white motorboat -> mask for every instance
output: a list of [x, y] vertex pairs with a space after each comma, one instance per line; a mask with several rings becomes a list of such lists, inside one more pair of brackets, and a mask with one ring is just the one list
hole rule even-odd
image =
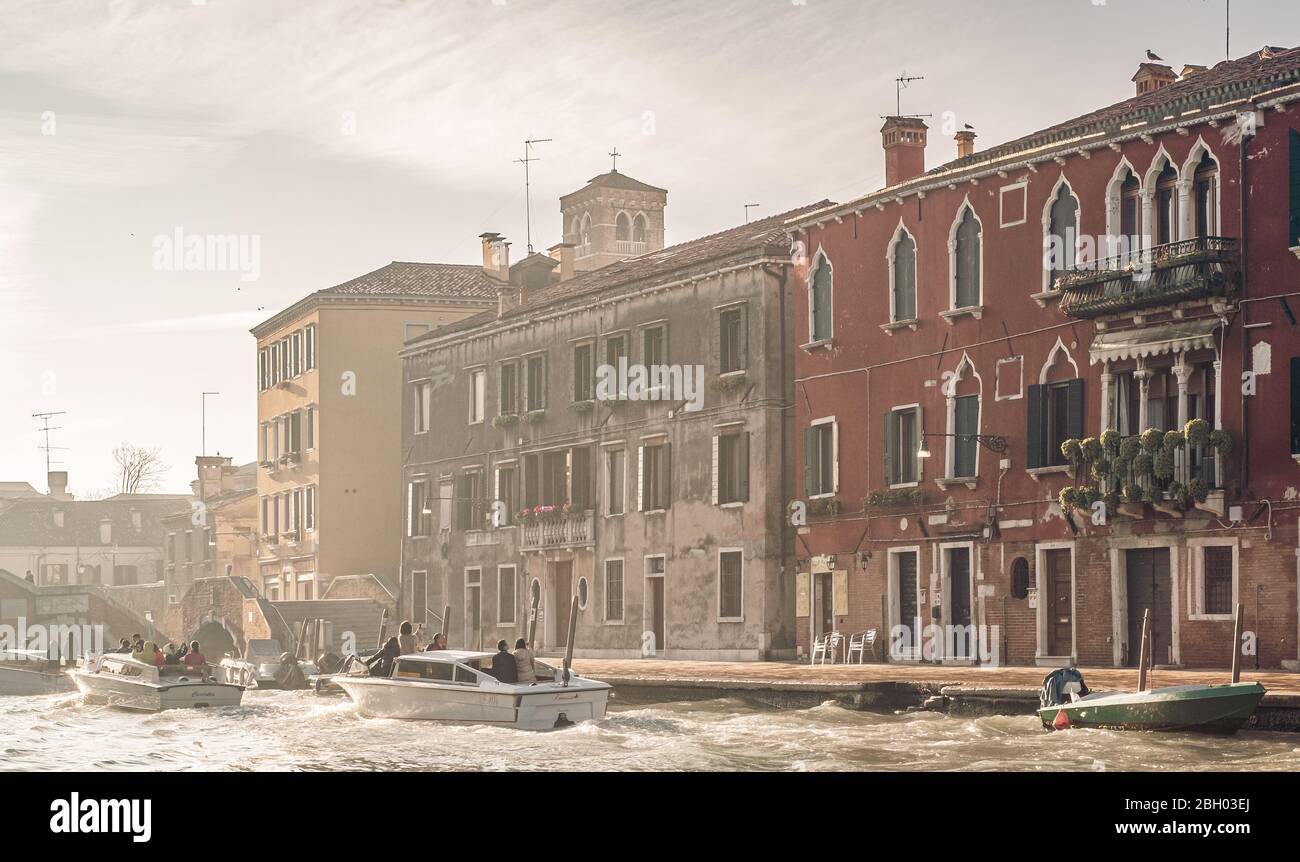
[[217, 682], [238, 685], [248, 688], [272, 689], [305, 687], [307, 678], [318, 673], [314, 662], [301, 660], [297, 662], [302, 676], [295, 677], [286, 671], [291, 670], [285, 667], [286, 654], [281, 648], [277, 639], [250, 639], [244, 659], [228, 655], [214, 668], [214, 678]]
[[194, 672], [183, 667], [171, 666], [159, 667], [137, 661], [125, 654], [110, 654], [102, 656], [87, 656], [77, 668], [67, 671], [88, 703], [98, 703], [128, 709], [153, 712], [176, 708], [231, 706], [239, 705], [244, 691], [242, 686], [216, 682], [207, 677], [206, 671]]
[[0, 650], [0, 695], [37, 695], [71, 690], [74, 686], [67, 675], [60, 669], [58, 661], [51, 659], [43, 653], [31, 650]]
[[398, 656], [389, 677], [366, 676], [362, 665], [358, 673], [334, 675], [332, 682], [346, 691], [362, 714], [370, 717], [492, 724], [528, 730], [545, 730], [584, 720], [598, 720], [604, 717], [611, 688], [607, 683], [586, 678], [563, 671], [537, 661], [537, 684], [502, 683], [486, 671], [495, 655], [490, 652], [443, 650]]

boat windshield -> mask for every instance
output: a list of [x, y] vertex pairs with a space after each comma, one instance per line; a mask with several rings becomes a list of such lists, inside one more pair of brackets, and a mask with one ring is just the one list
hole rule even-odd
[[467, 662], [463, 665], [449, 662], [413, 660], [398, 660], [392, 674], [392, 678], [416, 681], [468, 683], [478, 684], [477, 660]]

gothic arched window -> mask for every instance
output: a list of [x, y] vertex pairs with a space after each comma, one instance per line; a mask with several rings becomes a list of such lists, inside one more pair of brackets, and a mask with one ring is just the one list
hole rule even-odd
[[816, 260], [810, 286], [810, 341], [815, 342], [831, 339], [832, 334], [833, 277], [831, 264], [825, 254], [819, 253]]
[[955, 266], [953, 307], [958, 309], [979, 306], [980, 299], [981, 228], [972, 208], [967, 204], [964, 209], [955, 233], [955, 249], [954, 260]]

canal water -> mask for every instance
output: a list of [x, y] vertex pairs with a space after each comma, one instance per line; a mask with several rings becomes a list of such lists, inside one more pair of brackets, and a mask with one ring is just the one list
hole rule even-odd
[[1244, 732], [1229, 740], [1185, 734], [1145, 734], [1087, 730], [1044, 732], [1033, 716], [964, 718], [928, 713], [895, 715], [851, 711], [830, 703], [808, 709], [768, 710], [730, 699], [652, 704], [612, 704], [606, 720], [545, 733], [361, 718], [348, 700], [301, 692], [249, 691], [240, 707], [209, 710], [179, 710], [145, 715], [80, 704], [77, 694], [0, 698], [0, 770], [614, 770], [1009, 770], [1013, 771], [1172, 770], [1300, 771], [1300, 734]]

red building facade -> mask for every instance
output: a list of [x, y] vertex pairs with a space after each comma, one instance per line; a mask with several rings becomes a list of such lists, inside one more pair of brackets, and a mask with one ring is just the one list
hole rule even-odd
[[1135, 665], [1142, 617], [1150, 612], [1156, 665], [1227, 666], [1235, 606], [1244, 605], [1245, 665], [1275, 668], [1297, 660], [1300, 480], [1300, 50], [1266, 50], [1182, 77], [1139, 70], [1135, 98], [983, 152], [971, 152], [971, 133], [959, 132], [957, 160], [924, 173], [925, 126], [913, 118], [890, 118], [882, 129], [888, 187], [796, 219], [789, 226], [808, 269], [799, 284], [795, 398], [806, 520], [797, 506], [796, 627], [802, 652], [823, 632], [876, 630], [889, 660], [967, 663]]

